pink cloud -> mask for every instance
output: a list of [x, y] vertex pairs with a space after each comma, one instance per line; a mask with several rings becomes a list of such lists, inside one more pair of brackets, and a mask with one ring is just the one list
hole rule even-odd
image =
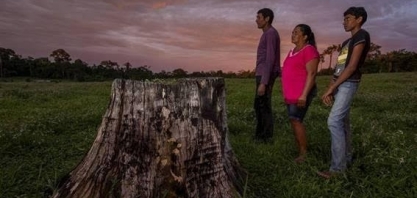
[[162, 1], [156, 2], [154, 4], [153, 0], [152, 3], [151, 7], [154, 9], [161, 9], [166, 7], [170, 5], [182, 4], [187, 2], [187, 0], [170, 0], [166, 1]]

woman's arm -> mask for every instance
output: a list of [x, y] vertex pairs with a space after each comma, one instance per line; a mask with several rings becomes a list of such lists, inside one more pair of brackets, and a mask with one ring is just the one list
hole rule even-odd
[[314, 86], [315, 84], [315, 80], [317, 72], [319, 60], [318, 58], [315, 58], [306, 63], [307, 76], [306, 81], [301, 97], [299, 98], [297, 106], [300, 107], [305, 107], [306, 105], [306, 103], [307, 97], [311, 90]]

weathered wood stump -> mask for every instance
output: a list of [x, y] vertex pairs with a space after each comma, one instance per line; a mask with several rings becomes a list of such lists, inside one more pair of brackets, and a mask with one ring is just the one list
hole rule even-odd
[[113, 83], [110, 103], [99, 128], [97, 136], [90, 150], [76, 168], [69, 173], [51, 197], [63, 197], [98, 198], [109, 197], [121, 197], [125, 198], [142, 197], [205, 197], [209, 198], [226, 197], [238, 197], [242, 195], [246, 173], [240, 168], [229, 144], [227, 136], [227, 123], [225, 99], [225, 84], [222, 78], [204, 78], [199, 79], [181, 79], [174, 82], [159, 82], [139, 81], [116, 79]]

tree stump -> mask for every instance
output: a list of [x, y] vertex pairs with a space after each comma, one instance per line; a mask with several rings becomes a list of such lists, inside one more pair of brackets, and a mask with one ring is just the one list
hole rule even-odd
[[205, 197], [209, 198], [226, 197], [242, 197], [246, 173], [240, 168], [229, 144], [227, 136], [227, 123], [225, 99], [225, 84], [223, 78], [197, 78], [195, 79], [179, 79], [174, 82], [138, 81], [117, 79], [113, 82], [110, 102], [99, 129], [95, 140], [89, 151], [80, 163], [61, 182], [52, 197], [72, 197], [92, 198], [115, 197], [131, 198], [142, 197]]

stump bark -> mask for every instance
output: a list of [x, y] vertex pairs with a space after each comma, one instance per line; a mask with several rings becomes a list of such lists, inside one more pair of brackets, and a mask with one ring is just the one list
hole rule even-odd
[[131, 198], [136, 197], [204, 197], [210, 198], [225, 197], [238, 197], [242, 196], [246, 173], [240, 167], [229, 144], [227, 134], [227, 121], [225, 99], [225, 84], [222, 78], [199, 78], [195, 79], [181, 79], [174, 82], [162, 82], [138, 81], [117, 79], [113, 82], [110, 102], [99, 129], [95, 140], [89, 151], [77, 167], [68, 174], [51, 197], [72, 197], [92, 198], [115, 197]]

